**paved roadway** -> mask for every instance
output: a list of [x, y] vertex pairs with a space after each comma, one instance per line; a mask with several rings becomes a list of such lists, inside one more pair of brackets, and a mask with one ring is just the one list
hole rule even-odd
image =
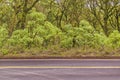
[[1, 59], [0, 62], [0, 80], [120, 80], [120, 59], [113, 59], [115, 60], [109, 59], [101, 59], [103, 60], [97, 59], [86, 59], [88, 60], [82, 59], [73, 59], [75, 60], [67, 59], [61, 59], [63, 60], [57, 59], [34, 59], [36, 60], [30, 59], [25, 59], [19, 60], [21, 59], [16, 60], [8, 59]]

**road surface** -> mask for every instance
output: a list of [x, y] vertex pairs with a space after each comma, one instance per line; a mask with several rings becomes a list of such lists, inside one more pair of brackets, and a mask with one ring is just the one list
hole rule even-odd
[[0, 80], [120, 80], [120, 59], [102, 59], [103, 60], [97, 59], [73, 59], [75, 60], [69, 59], [61, 59], [63, 60], [57, 59], [20, 59], [16, 60], [8, 59], [1, 59], [0, 62]]

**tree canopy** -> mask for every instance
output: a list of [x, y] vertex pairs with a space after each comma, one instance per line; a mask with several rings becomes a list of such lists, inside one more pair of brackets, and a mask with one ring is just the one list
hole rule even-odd
[[60, 48], [68, 48], [66, 49], [73, 48], [97, 48], [102, 49], [107, 47], [114, 48], [119, 48], [120, 46], [120, 0], [0, 0], [0, 48], [3, 49], [10, 49], [17, 46], [17, 48], [23, 49], [30, 48], [38, 48], [40, 49], [49, 48], [53, 46]]

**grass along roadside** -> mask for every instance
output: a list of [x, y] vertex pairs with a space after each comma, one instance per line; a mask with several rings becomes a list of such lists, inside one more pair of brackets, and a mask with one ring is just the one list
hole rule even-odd
[[24, 51], [7, 53], [6, 54], [4, 53], [0, 53], [0, 59], [45, 59], [43, 58], [48, 59], [53, 59], [51, 58], [58, 59], [58, 58], [62, 59], [66, 58], [67, 59], [74, 59], [78, 58], [79, 59], [86, 58], [90, 59], [88, 58], [97, 59], [97, 58], [100, 59], [98, 58], [103, 59], [108, 59], [110, 58], [117, 59], [115, 58], [119, 59], [120, 57], [120, 50], [116, 49], [118, 50], [112, 50], [108, 49], [104, 50], [88, 49], [73, 48], [71, 49], [60, 49], [56, 50], [52, 49], [48, 50], [39, 50], [33, 49]]

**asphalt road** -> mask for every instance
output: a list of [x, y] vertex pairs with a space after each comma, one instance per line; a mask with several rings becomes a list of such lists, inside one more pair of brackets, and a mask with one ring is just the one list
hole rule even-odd
[[77, 59], [73, 60], [67, 59], [68, 60], [64, 59], [60, 60], [61, 59], [40, 59], [42, 60], [37, 59], [35, 60], [31, 59], [25, 60], [26, 59], [20, 60], [21, 59], [16, 60], [6, 59], [8, 60], [1, 59], [0, 62], [0, 80], [120, 80], [120, 59], [113, 59], [115, 60], [109, 59], [104, 60], [96, 59], [86, 59], [88, 60], [82, 59]]

